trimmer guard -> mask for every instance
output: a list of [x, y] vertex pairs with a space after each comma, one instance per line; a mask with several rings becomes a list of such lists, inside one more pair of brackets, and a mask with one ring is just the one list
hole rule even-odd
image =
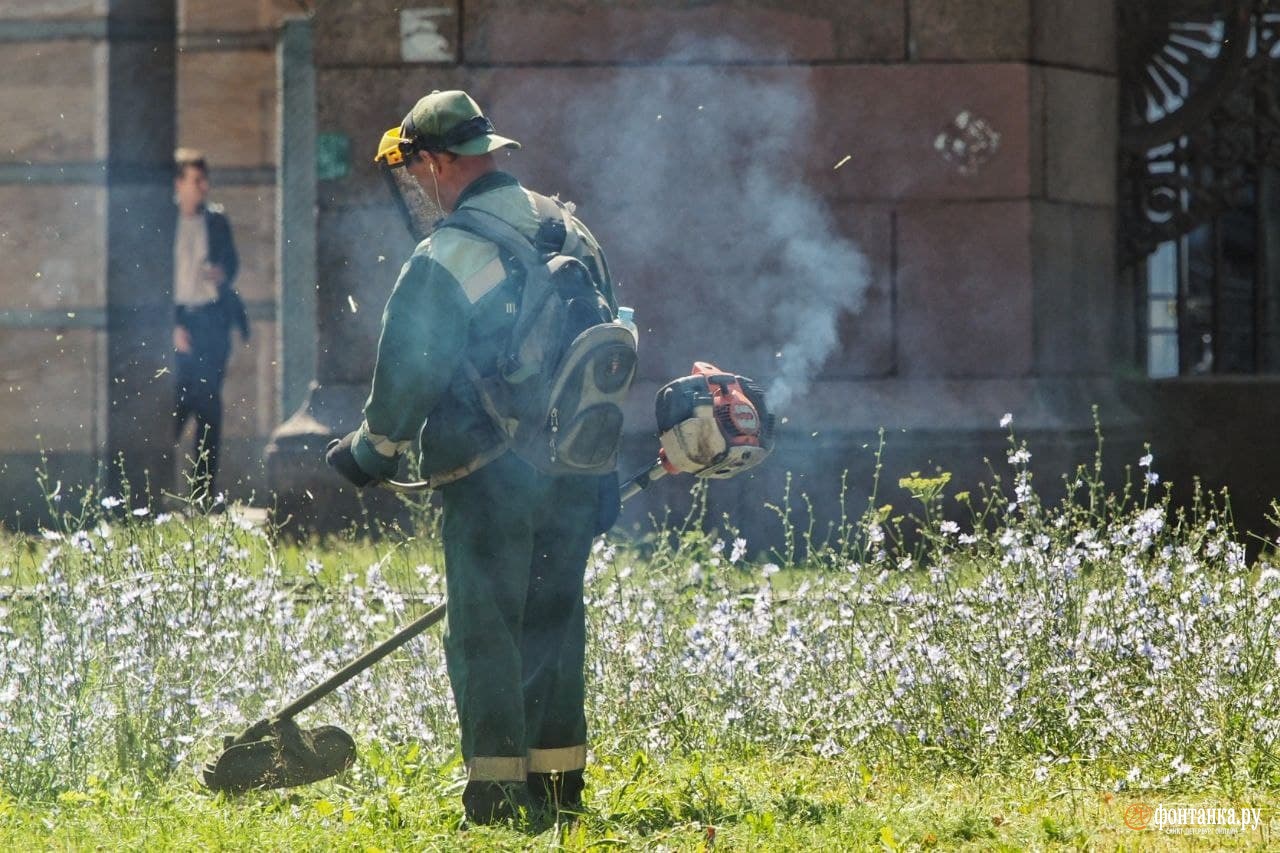
[[225, 739], [223, 752], [215, 759], [205, 764], [202, 774], [202, 782], [213, 791], [237, 794], [256, 789], [286, 788], [309, 784], [337, 775], [350, 767], [357, 757], [353, 738], [339, 727], [328, 725], [308, 730], [300, 729], [292, 719], [278, 721], [264, 721], [256, 724], [237, 737]]

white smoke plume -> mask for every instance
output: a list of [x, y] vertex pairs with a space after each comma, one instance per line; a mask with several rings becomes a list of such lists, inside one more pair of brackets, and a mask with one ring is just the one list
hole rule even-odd
[[[555, 107], [568, 119], [562, 128], [576, 196], [590, 211], [613, 207], [611, 219], [626, 225], [607, 234], [606, 246], [623, 286], [619, 301], [637, 306], [642, 336], [642, 362], [657, 357], [667, 377], [685, 372], [694, 358], [722, 360], [720, 368], [755, 376], [765, 382], [776, 412], [801, 396], [838, 345], [837, 325], [842, 315], [860, 309], [869, 276], [861, 250], [839, 228], [830, 206], [805, 170], [818, 160], [834, 163], [843, 152], [815, 151], [816, 108], [807, 67], [741, 62], [748, 51], [741, 43], [725, 41], [676, 52], [658, 66], [610, 71], [583, 100]], [[625, 285], [643, 269], [640, 280], [661, 281], [665, 300]], [[714, 64], [717, 55], [734, 60], [731, 64]]]

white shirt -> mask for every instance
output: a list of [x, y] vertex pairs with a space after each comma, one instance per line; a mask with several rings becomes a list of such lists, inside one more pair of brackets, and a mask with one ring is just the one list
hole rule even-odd
[[219, 295], [216, 283], [205, 279], [201, 272], [208, 261], [208, 233], [204, 214], [201, 212], [191, 216], [178, 214], [176, 235], [174, 245], [174, 300], [176, 304], [189, 307], [204, 305], [217, 301]]

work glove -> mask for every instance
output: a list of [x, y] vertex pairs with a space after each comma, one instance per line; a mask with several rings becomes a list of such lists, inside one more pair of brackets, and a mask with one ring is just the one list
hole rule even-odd
[[621, 504], [620, 486], [618, 474], [614, 472], [600, 477], [598, 481], [598, 505], [595, 535], [600, 535], [608, 532], [616, 522], [620, 514]]
[[354, 456], [352, 446], [358, 431], [353, 431], [342, 438], [331, 440], [326, 449], [325, 462], [358, 488], [362, 488], [375, 482], [375, 478], [366, 473], [359, 465]]

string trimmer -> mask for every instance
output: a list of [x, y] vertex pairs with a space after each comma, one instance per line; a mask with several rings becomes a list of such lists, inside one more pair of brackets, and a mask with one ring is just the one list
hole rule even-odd
[[[773, 448], [774, 419], [766, 407], [763, 392], [750, 379], [721, 372], [709, 363], [695, 363], [693, 375], [670, 382], [657, 393], [656, 412], [661, 448], [657, 462], [621, 485], [621, 498], [627, 500], [667, 474], [688, 473], [701, 478], [726, 479], [757, 465], [767, 457]], [[342, 772], [353, 764], [357, 755], [354, 739], [339, 727], [328, 725], [312, 729], [300, 729], [294, 717], [443, 619], [447, 610], [443, 603], [402, 628], [396, 634], [341, 669], [271, 717], [256, 722], [236, 736], [225, 736], [222, 753], [204, 765], [201, 779], [212, 790], [238, 794], [253, 789], [285, 788], [314, 783]], [[389, 482], [382, 485], [397, 491], [410, 492], [427, 488], [426, 482]]]

